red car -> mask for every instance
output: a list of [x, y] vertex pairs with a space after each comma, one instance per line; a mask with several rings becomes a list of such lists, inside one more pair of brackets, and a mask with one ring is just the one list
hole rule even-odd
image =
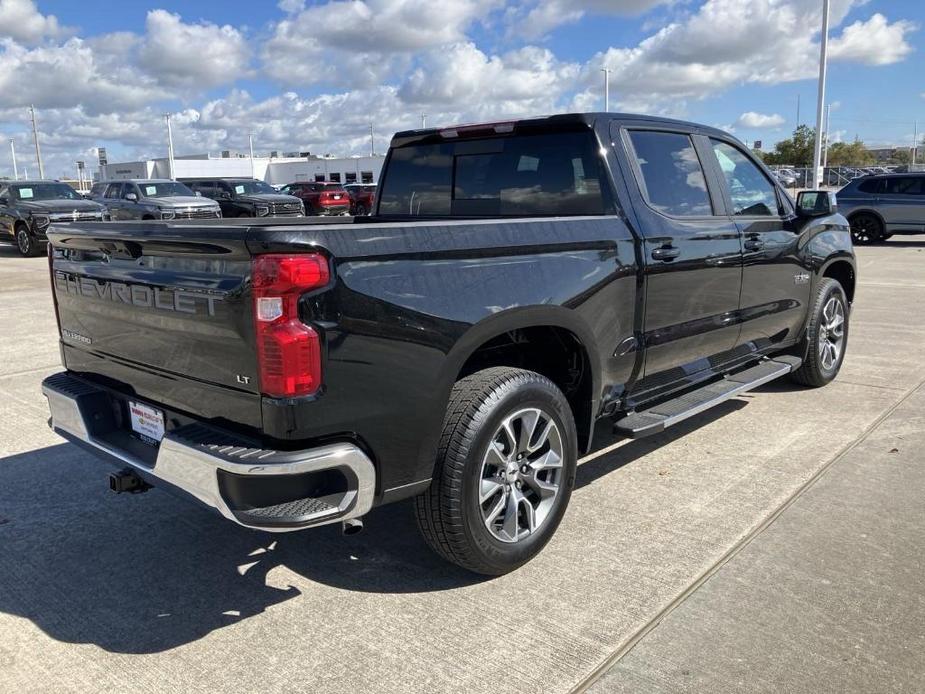
[[346, 215], [351, 213], [351, 201], [347, 192], [342, 184], [333, 182], [294, 182], [283, 187], [279, 193], [295, 196], [299, 198], [304, 202], [306, 215]]
[[351, 213], [357, 216], [361, 216], [370, 214], [373, 208], [377, 186], [374, 184], [352, 183], [345, 186], [351, 201]]

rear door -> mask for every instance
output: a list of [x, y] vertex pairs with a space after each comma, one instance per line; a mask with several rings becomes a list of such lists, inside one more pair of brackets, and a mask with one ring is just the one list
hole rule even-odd
[[878, 208], [887, 225], [886, 232], [891, 233], [898, 231], [911, 231], [920, 232], [925, 230], [925, 178], [918, 176], [901, 175], [885, 178], [883, 191], [878, 197]]
[[125, 219], [124, 204], [122, 198], [123, 182], [115, 182], [110, 184], [106, 190], [104, 199], [101, 202], [105, 204], [110, 213], [111, 219], [116, 220]]
[[636, 185], [629, 185], [640, 232], [644, 238], [645, 288], [644, 342], [646, 351], [644, 377], [638, 388], [642, 390], [675, 380], [724, 361], [737, 342], [738, 327], [735, 323], [741, 285], [741, 248], [738, 227], [726, 214], [715, 185], [708, 185], [710, 170], [703, 165], [705, 138], [686, 130], [626, 126], [614, 140], [621, 142]]
[[741, 328], [737, 342], [743, 349], [758, 350], [795, 338], [803, 326], [810, 294], [811, 271], [801, 253], [802, 244], [798, 221], [789, 201], [755, 160], [734, 141], [711, 137], [709, 141], [711, 156], [710, 162], [717, 170], [717, 176], [722, 182], [724, 202], [742, 234], [743, 244], [743, 271], [739, 318]]

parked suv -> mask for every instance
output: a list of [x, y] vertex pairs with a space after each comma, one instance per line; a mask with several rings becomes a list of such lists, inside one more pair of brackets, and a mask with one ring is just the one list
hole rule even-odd
[[305, 206], [306, 214], [313, 215], [349, 215], [351, 205], [349, 196], [342, 184], [333, 182], [295, 182], [284, 187], [281, 192], [296, 196], [301, 199]]
[[357, 183], [344, 185], [350, 200], [350, 211], [352, 215], [359, 216], [369, 215], [372, 210], [376, 191], [376, 184], [368, 184]]
[[33, 256], [43, 252], [47, 241], [46, 232], [52, 222], [101, 221], [108, 218], [103, 206], [85, 199], [69, 185], [55, 181], [35, 180], [0, 184], [0, 238], [15, 244], [22, 256]]
[[189, 179], [178, 179], [189, 185], [193, 191], [218, 202], [224, 217], [302, 217], [305, 213], [303, 204], [297, 197], [277, 192], [273, 187], [261, 180], [241, 178], [205, 178]]
[[113, 220], [152, 219], [182, 219], [217, 218], [222, 216], [219, 205], [213, 201], [198, 196], [183, 183], [165, 179], [137, 179], [133, 180], [110, 181], [97, 183], [91, 189], [89, 198], [105, 206]]
[[888, 239], [894, 234], [912, 234], [925, 233], [925, 173], [907, 173], [866, 176], [852, 180], [837, 193], [840, 209], [851, 225], [852, 239], [857, 244], [875, 243]]

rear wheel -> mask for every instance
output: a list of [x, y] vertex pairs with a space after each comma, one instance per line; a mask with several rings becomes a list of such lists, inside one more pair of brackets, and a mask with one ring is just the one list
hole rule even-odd
[[472, 571], [490, 575], [500, 575], [516, 569], [538, 554], [555, 532], [566, 509], [574, 483], [577, 460], [576, 430], [570, 407], [561, 391], [548, 379], [534, 372], [497, 366], [471, 375], [455, 383], [447, 410], [431, 488], [416, 498], [416, 514], [419, 527], [427, 543], [441, 556]]
[[803, 385], [818, 387], [826, 385], [837, 376], [843, 361], [847, 345], [849, 322], [849, 311], [847, 299], [842, 286], [835, 280], [823, 277], [818, 284], [809, 321], [802, 345], [802, 354], [803, 362], [800, 368], [790, 375], [793, 380]]
[[38, 253], [38, 245], [32, 235], [24, 224], [20, 224], [17, 228], [16, 233], [16, 245], [21, 255], [25, 257], [35, 257]]
[[884, 239], [884, 230], [883, 225], [879, 218], [872, 214], [868, 213], [860, 213], [850, 218], [850, 225], [852, 240], [856, 245], [865, 245], [879, 242]]
[[355, 216], [364, 216], [368, 214], [368, 211], [366, 205], [362, 203], [357, 203], [355, 207]]

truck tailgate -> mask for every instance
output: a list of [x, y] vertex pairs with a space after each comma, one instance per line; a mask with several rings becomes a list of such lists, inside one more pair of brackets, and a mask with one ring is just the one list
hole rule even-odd
[[53, 286], [61, 328], [62, 350], [67, 368], [108, 382], [112, 386], [177, 409], [214, 419], [227, 419], [260, 428], [260, 409], [253, 321], [248, 284], [252, 259], [245, 243], [248, 228], [156, 223], [65, 224], [48, 232], [52, 246]]

